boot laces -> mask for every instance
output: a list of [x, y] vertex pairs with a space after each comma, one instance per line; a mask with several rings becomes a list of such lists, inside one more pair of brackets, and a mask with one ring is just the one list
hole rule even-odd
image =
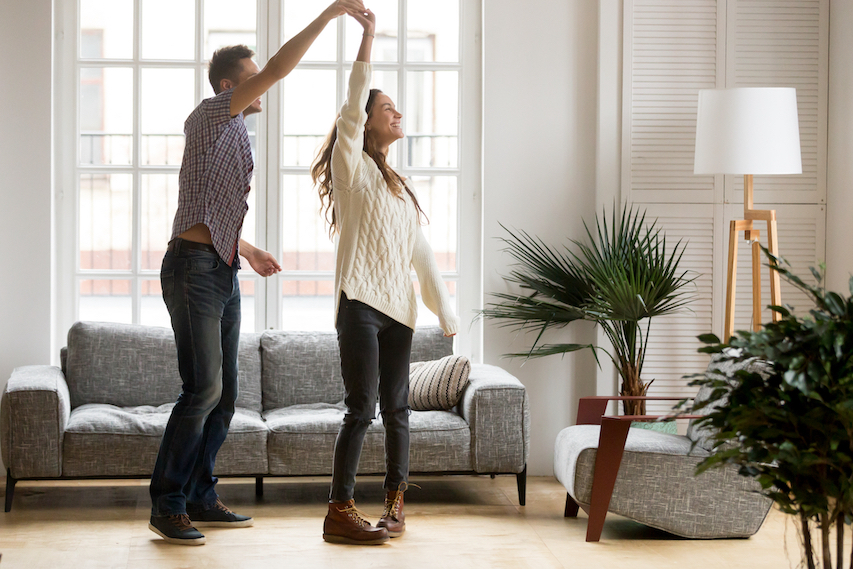
[[224, 512], [229, 514], [233, 513], [229, 508], [222, 503], [221, 499], [217, 498], [217, 500], [213, 507], [214, 507]]
[[169, 515], [168, 517], [169, 521], [180, 531], [185, 531], [193, 528], [192, 524], [188, 515], [186, 514]]
[[346, 515], [360, 527], [370, 526], [370, 522], [366, 519], [366, 515], [362, 512], [358, 510], [354, 504], [353, 504], [344, 508], [338, 508], [338, 511]]
[[403, 495], [410, 485], [420, 489], [421, 487], [416, 484], [411, 484], [404, 481], [399, 484], [397, 489], [394, 493], [394, 497], [391, 501], [386, 498], [385, 503], [385, 507], [382, 518], [392, 517], [397, 520], [400, 504], [403, 498]]

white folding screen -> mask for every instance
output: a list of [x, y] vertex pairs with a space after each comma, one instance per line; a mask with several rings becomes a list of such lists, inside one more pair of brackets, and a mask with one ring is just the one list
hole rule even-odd
[[[742, 218], [743, 177], [734, 176], [699, 176], [692, 174], [698, 94], [699, 89], [753, 86], [788, 86], [797, 87], [803, 166], [802, 176], [755, 176], [756, 209], [777, 209], [780, 254], [791, 262], [796, 273], [804, 277], [825, 254], [826, 103], [828, 48], [828, 0], [625, 0], [623, 42], [622, 200], [646, 209], [671, 240], [686, 239], [688, 249], [680, 266], [699, 274], [691, 311], [654, 321], [643, 378], [655, 380], [649, 394], [679, 397], [693, 393], [683, 376], [703, 370], [708, 358], [697, 354], [699, 332], [722, 333], [729, 220]], [[750, 253], [746, 242], [739, 244], [736, 329], [748, 329], [751, 322], [751, 282]], [[803, 310], [808, 306], [808, 300], [783, 283], [781, 300]], [[762, 300], [765, 305], [770, 299], [765, 267]], [[664, 412], [668, 404], [650, 405], [651, 412]], [[763, 241], [767, 237], [764, 225], [757, 223]]]

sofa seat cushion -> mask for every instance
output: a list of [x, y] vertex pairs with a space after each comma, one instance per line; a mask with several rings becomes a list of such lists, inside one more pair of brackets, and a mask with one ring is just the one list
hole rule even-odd
[[[577, 425], [563, 429], [558, 435], [555, 445], [554, 474], [572, 496], [576, 498], [577, 463], [582, 452], [591, 450], [594, 455], [599, 443], [600, 428], [595, 425]], [[661, 454], [685, 456], [691, 453], [692, 442], [685, 437], [644, 429], [630, 429], [625, 445], [625, 455], [632, 452], [649, 453], [650, 458]], [[692, 454], [703, 457], [709, 454], [701, 449], [693, 449]]]
[[[334, 445], [345, 411], [344, 405], [316, 403], [290, 406], [264, 413], [269, 432], [270, 475], [327, 475], [331, 474]], [[453, 411], [413, 411], [410, 416], [410, 472], [459, 472], [472, 470], [470, 450], [470, 430], [466, 421]], [[385, 473], [384, 444], [384, 429], [380, 419], [372, 421], [365, 438], [359, 465], [360, 474]], [[380, 416], [377, 408], [376, 417]]]
[[[87, 404], [74, 409], [70, 415], [63, 442], [63, 476], [72, 477], [99, 476], [151, 476], [161, 440], [174, 403], [157, 406], [119, 407], [107, 404]], [[267, 428], [258, 412], [237, 408], [230, 427], [228, 436], [217, 456], [216, 473], [226, 475], [267, 473], [267, 456], [266, 452]]]

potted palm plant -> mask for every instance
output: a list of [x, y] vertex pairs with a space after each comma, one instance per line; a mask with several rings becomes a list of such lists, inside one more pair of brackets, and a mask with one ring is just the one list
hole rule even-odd
[[[790, 307], [770, 307], [780, 315], [779, 321], [766, 324], [761, 331], [738, 331], [726, 345], [713, 335], [699, 336], [708, 345], [699, 351], [716, 354], [718, 362], [740, 362], [754, 357], [766, 362], [760, 373], [737, 372], [733, 377], [718, 375], [701, 376], [691, 383], [709, 390], [710, 398], [694, 407], [708, 414], [698, 423], [714, 430], [714, 453], [699, 465], [699, 472], [726, 464], [738, 464], [740, 473], [757, 479], [766, 495], [784, 512], [797, 517], [804, 564], [810, 569], [853, 568], [853, 557], [844, 560], [844, 530], [853, 520], [853, 277], [849, 284], [851, 296], [843, 297], [822, 287], [823, 271], [812, 270], [818, 284], [809, 286], [791, 272], [784, 260], [769, 255], [774, 262], [770, 264], [790, 283], [811, 297], [815, 305], [806, 316], [797, 316]], [[830, 536], [834, 525], [836, 530], [834, 547]], [[820, 539], [812, 539], [815, 529]]]
[[[654, 220], [647, 222], [645, 213], [626, 205], [619, 216], [614, 204], [610, 223], [604, 213], [595, 219], [595, 232], [584, 223], [588, 241], [572, 240], [573, 247], [554, 248], [523, 231], [513, 232], [502, 226], [509, 236], [504, 239], [505, 249], [515, 260], [511, 273], [504, 280], [520, 287], [521, 293], [492, 293], [496, 301], [486, 304], [480, 315], [516, 330], [539, 330], [530, 350], [505, 356], [531, 358], [591, 349], [600, 365], [596, 350], [602, 350], [609, 356], [621, 378], [621, 396], [645, 396], [652, 380], [645, 381], [642, 374], [652, 317], [676, 312], [692, 299], [693, 289], [687, 286], [696, 279], [677, 267], [685, 249], [681, 240], [668, 252], [665, 236]], [[541, 344], [545, 330], [564, 326], [579, 320], [593, 322], [601, 327], [611, 346], [596, 346], [592, 344]], [[645, 400], [622, 401], [626, 415], [645, 415]]]

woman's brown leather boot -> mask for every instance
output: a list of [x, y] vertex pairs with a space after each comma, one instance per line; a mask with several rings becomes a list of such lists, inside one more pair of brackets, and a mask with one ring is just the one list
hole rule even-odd
[[385, 508], [382, 516], [376, 527], [387, 529], [388, 535], [392, 538], [401, 536], [405, 530], [405, 515], [403, 511], [404, 502], [403, 495], [407, 485], [404, 481], [395, 491], [387, 491], [385, 499]]
[[330, 502], [328, 513], [324, 521], [324, 529], [323, 538], [326, 542], [359, 545], [378, 545], [389, 540], [389, 532], [383, 527], [374, 527], [367, 521], [362, 513], [357, 510], [352, 499], [345, 502]]

